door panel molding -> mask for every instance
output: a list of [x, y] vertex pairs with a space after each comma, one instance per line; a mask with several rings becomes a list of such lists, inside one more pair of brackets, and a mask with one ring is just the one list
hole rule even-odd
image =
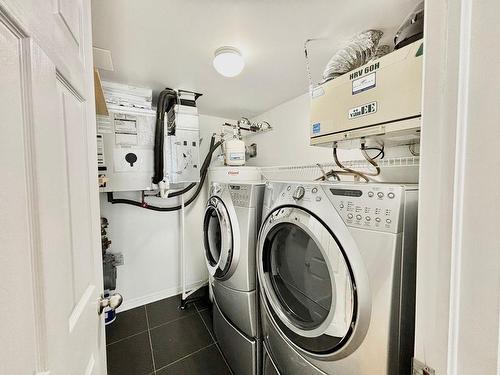
[[69, 80], [67, 80], [64, 74], [56, 68], [56, 77], [59, 83], [67, 89], [71, 94], [75, 96], [75, 97], [79, 102], [83, 103], [86, 101], [84, 97], [79, 91], [78, 89], [73, 86]]
[[[37, 0], [0, 0], [0, 9], [16, 26], [23, 36], [33, 38], [44, 52], [68, 81], [81, 92], [86, 92], [87, 88], [86, 79], [81, 73], [86, 68], [85, 64], [89, 63], [86, 57], [86, 43], [90, 44], [89, 40], [84, 34], [89, 31], [85, 21], [90, 16], [86, 7], [90, 8], [89, 0], [79, 1], [79, 43], [77, 44], [74, 36], [59, 14], [58, 0], [43, 1]], [[74, 49], [75, 53], [67, 53], [68, 49]]]
[[43, 272], [42, 260], [40, 254], [41, 249], [38, 199], [36, 185], [37, 175], [34, 148], [33, 117], [32, 112], [31, 65], [31, 45], [32, 41], [13, 17], [12, 17], [0, 3], [0, 24], [6, 27], [18, 40], [20, 59], [20, 77], [21, 103], [23, 123], [23, 134], [26, 187], [25, 185], [27, 200], [26, 205], [28, 216], [28, 231], [30, 259], [32, 293], [34, 313], [35, 343], [35, 366], [38, 371], [46, 370], [48, 357], [46, 348], [47, 338], [46, 316], [44, 307]]
[[[72, 0], [77, 2], [76, 7], [67, 4], [69, 0], [58, 0], [56, 3], [56, 13], [60, 19], [66, 27], [68, 31], [75, 43], [78, 48], [80, 48], [81, 32], [81, 19], [82, 15], [81, 6], [81, 2], [77, 0]], [[72, 14], [72, 12], [76, 12], [76, 14]]]
[[45, 303], [45, 296], [43, 278], [43, 262], [41, 254], [41, 238], [39, 216], [38, 196], [36, 184], [37, 178], [36, 162], [33, 123], [33, 115], [32, 108], [33, 104], [32, 93], [32, 78], [31, 73], [32, 63], [31, 58], [32, 44], [32, 40], [25, 38], [21, 40], [22, 91], [23, 93], [23, 110], [25, 142], [25, 152], [27, 163], [27, 186], [30, 223], [33, 296], [35, 314], [36, 344], [37, 350], [37, 366], [39, 370], [46, 370], [48, 366], [47, 337], [47, 333]]

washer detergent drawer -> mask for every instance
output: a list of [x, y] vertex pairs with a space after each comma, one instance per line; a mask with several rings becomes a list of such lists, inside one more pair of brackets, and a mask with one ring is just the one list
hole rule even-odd
[[216, 301], [214, 301], [213, 317], [214, 321], [214, 331], [220, 347], [225, 358], [234, 374], [239, 375], [257, 375], [257, 342], [254, 340], [250, 340], [236, 329], [222, 314]]
[[268, 351], [265, 343], [264, 342], [263, 349], [263, 360], [262, 358], [263, 364], [263, 375], [281, 375], [279, 371], [274, 363], [272, 358]]

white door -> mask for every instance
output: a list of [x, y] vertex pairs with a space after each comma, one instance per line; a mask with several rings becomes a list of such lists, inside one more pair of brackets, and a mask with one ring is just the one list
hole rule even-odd
[[104, 326], [96, 305], [102, 292], [102, 278], [98, 194], [96, 175], [95, 128], [91, 44], [90, 0], [0, 0], [0, 239], [0, 374], [105, 374], [105, 353]]

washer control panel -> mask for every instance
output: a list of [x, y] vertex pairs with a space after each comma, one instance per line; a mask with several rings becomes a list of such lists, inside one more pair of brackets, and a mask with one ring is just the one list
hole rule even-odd
[[244, 207], [249, 207], [251, 198], [251, 186], [239, 184], [235, 185], [231, 184], [228, 184], [228, 187], [232, 201], [235, 206]]
[[402, 224], [401, 211], [404, 189], [401, 185], [370, 184], [365, 186], [359, 186], [341, 187], [334, 186], [325, 188], [330, 193], [330, 198], [336, 210], [347, 225], [361, 228], [397, 233], [401, 230]]
[[232, 202], [235, 207], [255, 208], [256, 207], [261, 208], [264, 191], [264, 184], [262, 183], [233, 184], [228, 183], [225, 186], [229, 193]]

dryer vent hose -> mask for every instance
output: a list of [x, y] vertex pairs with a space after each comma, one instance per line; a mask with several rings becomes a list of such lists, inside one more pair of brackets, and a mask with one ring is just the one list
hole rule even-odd
[[323, 83], [335, 78], [364, 65], [375, 57], [379, 57], [379, 53], [385, 53], [389, 52], [385, 50], [377, 52], [380, 40], [383, 34], [383, 32], [379, 30], [367, 30], [356, 35], [331, 57], [323, 73]]

